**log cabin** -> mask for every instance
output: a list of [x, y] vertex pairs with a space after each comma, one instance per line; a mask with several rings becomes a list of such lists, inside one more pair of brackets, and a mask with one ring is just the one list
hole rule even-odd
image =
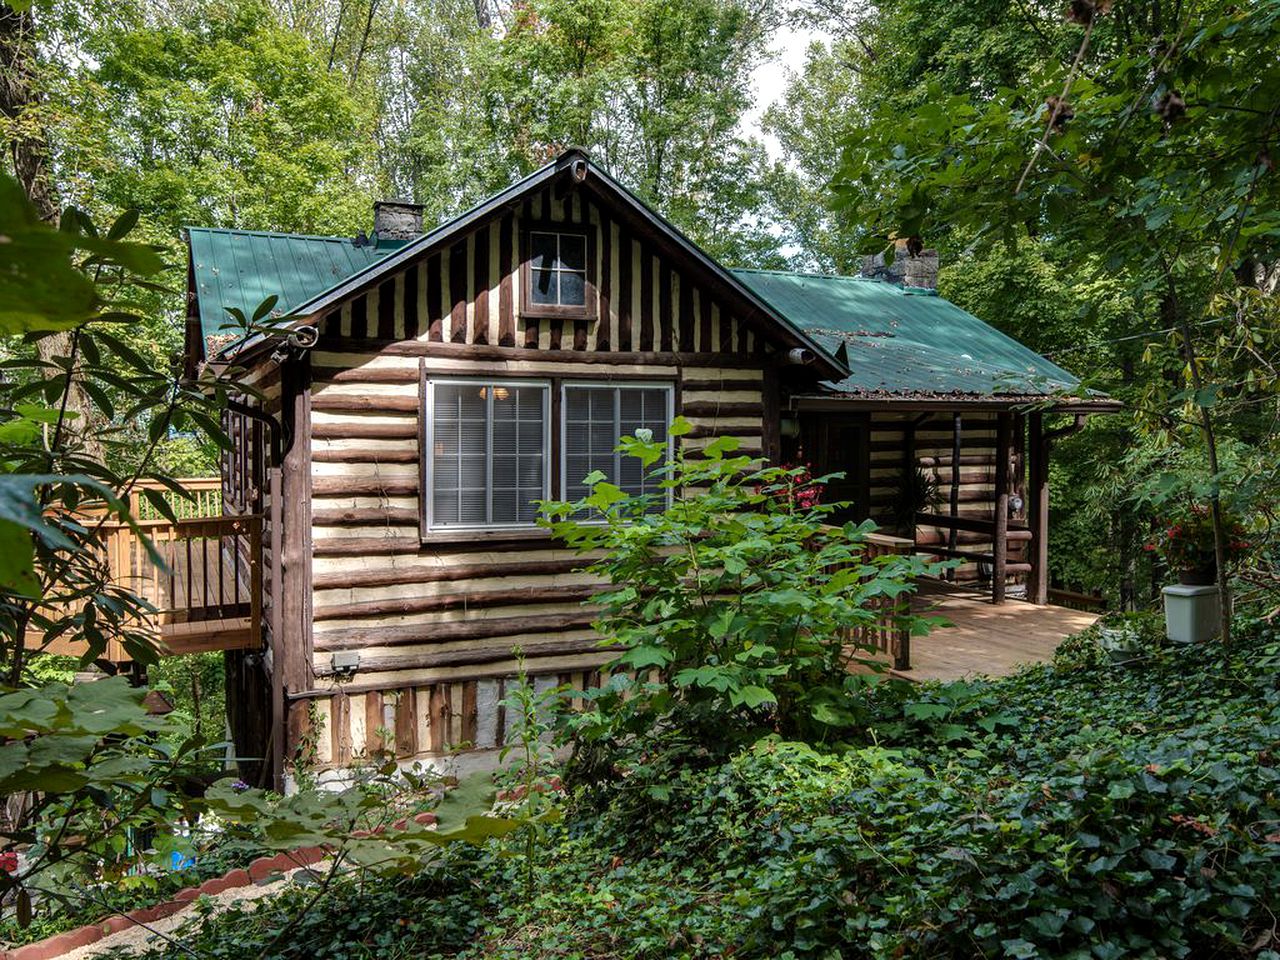
[[[522, 654], [535, 685], [589, 684], [609, 657], [591, 627], [594, 584], [577, 557], [535, 525], [535, 500], [579, 496], [584, 476], [599, 468], [627, 490], [642, 491], [646, 480], [613, 453], [618, 438], [644, 426], [661, 438], [677, 413], [694, 425], [679, 441], [692, 456], [718, 436], [735, 436], [754, 457], [845, 474], [828, 495], [937, 556], [961, 559], [956, 577], [987, 589], [996, 604], [1015, 594], [1047, 602], [1048, 445], [1087, 415], [1116, 408], [1064, 370], [936, 295], [936, 253], [901, 248], [895, 259], [869, 258], [860, 277], [726, 269], [576, 149], [452, 220], [424, 232], [420, 207], [402, 201], [376, 204], [373, 234], [352, 239], [189, 227], [187, 369], [240, 385], [226, 417], [232, 445], [222, 464], [223, 513], [261, 517], [260, 647], [227, 652], [229, 716], [239, 755], [265, 757], [264, 776], [282, 777], [294, 758], [337, 771], [377, 751], [409, 761], [461, 749], [490, 750], [504, 741], [503, 692]], [[250, 317], [268, 296], [280, 321], [267, 330], [227, 332], [229, 307]]]

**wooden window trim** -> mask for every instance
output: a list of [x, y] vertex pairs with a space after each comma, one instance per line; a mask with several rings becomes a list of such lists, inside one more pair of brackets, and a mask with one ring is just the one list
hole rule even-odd
[[[550, 221], [529, 221], [520, 226], [520, 312], [522, 317], [534, 319], [556, 319], [591, 320], [596, 318], [598, 295], [596, 273], [594, 231], [585, 225]], [[531, 299], [532, 281], [531, 250], [531, 233], [552, 233], [581, 236], [584, 240], [586, 263], [584, 283], [584, 304], [580, 306], [543, 304], [533, 303]]]

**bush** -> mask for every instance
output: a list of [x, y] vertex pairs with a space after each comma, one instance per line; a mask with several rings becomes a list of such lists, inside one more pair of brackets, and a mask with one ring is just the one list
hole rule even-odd
[[[430, 873], [388, 885], [341, 881], [282, 945], [267, 947], [310, 895], [305, 889], [248, 912], [215, 917], [184, 938], [203, 956], [527, 958], [876, 958], [1277, 958], [1275, 890], [1280, 889], [1280, 699], [1275, 666], [1280, 644], [1260, 625], [1232, 652], [1212, 644], [1156, 653], [1133, 667], [1088, 671], [1045, 665], [999, 681], [881, 692], [869, 701], [881, 742], [835, 753], [770, 737], [724, 761], [705, 750], [690, 756], [684, 732], [668, 727], [623, 779], [593, 789], [591, 805], [576, 804], [562, 823], [548, 825], [533, 899], [524, 896], [521, 860], [507, 856], [519, 835], [478, 848], [452, 848]], [[919, 715], [901, 723], [904, 703], [951, 704], [948, 716]], [[179, 947], [166, 947], [164, 957], [187, 956]]]
[[[614, 588], [596, 600], [604, 607], [596, 629], [622, 652], [610, 667], [614, 679], [595, 696], [575, 727], [579, 741], [612, 743], [676, 724], [701, 744], [734, 746], [771, 731], [817, 743], [838, 740], [861, 723], [859, 696], [867, 677], [849, 674], [851, 664], [862, 657], [852, 641], [853, 630], [876, 623], [875, 603], [912, 591], [911, 581], [931, 567], [913, 556], [867, 557], [866, 536], [875, 527], [870, 522], [833, 527], [828, 522], [838, 504], [817, 504], [806, 470], [779, 468], [757, 470], [749, 458], [731, 456], [738, 441], [722, 437], [703, 450], [704, 459], [692, 460], [681, 454], [653, 471], [655, 493], [631, 497], [596, 473], [586, 479], [591, 494], [577, 503], [544, 503], [544, 524], [578, 550], [604, 552], [591, 570], [608, 579]], [[649, 470], [666, 456], [666, 444], [632, 436], [621, 441], [620, 450]], [[678, 436], [690, 427], [678, 419], [669, 432]]]

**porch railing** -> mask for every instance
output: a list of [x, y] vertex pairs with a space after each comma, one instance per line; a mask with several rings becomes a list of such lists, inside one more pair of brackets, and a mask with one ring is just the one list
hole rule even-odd
[[[180, 519], [176, 523], [162, 519], [139, 521], [137, 532], [127, 524], [111, 523], [103, 525], [103, 544], [108, 553], [113, 580], [156, 607], [155, 621], [160, 624], [191, 623], [248, 617], [252, 621], [259, 620], [261, 592], [261, 517], [251, 515]], [[163, 563], [157, 564], [142, 538], [146, 537]]]
[[[910, 594], [905, 592], [895, 597], [876, 597], [869, 603], [876, 613], [876, 620], [868, 626], [851, 628], [850, 636], [853, 641], [873, 647], [888, 656], [895, 670], [908, 670], [911, 664], [910, 631], [905, 619], [910, 613]], [[908, 555], [914, 550], [914, 542], [908, 539], [873, 533], [867, 535], [867, 550], [865, 556], [869, 560], [886, 555]]]

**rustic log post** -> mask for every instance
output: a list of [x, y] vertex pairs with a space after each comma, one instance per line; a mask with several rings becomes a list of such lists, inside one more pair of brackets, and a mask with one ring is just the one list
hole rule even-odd
[[997, 416], [997, 445], [996, 456], [993, 551], [992, 602], [999, 605], [1005, 602], [1007, 571], [1009, 504], [1009, 483], [1011, 414], [1003, 410]]
[[1049, 494], [1048, 477], [1048, 452], [1044, 437], [1043, 415], [1039, 410], [1029, 414], [1029, 434], [1027, 446], [1029, 457], [1029, 499], [1027, 507], [1027, 518], [1031, 533], [1030, 560], [1032, 570], [1029, 576], [1028, 598], [1031, 602], [1042, 605], [1047, 604], [1049, 588], [1048, 549]]
[[[960, 476], [959, 469], [961, 460], [962, 438], [963, 423], [961, 414], [957, 412], [953, 416], [952, 471], [952, 480], [950, 492], [949, 514], [953, 519], [958, 516], [960, 487]], [[952, 557], [958, 546], [958, 531], [953, 525], [948, 534], [948, 549]], [[947, 580], [954, 581], [956, 577], [956, 570], [952, 568], [947, 571]]]
[[271, 564], [270, 579], [271, 599], [269, 615], [270, 649], [273, 667], [270, 672], [270, 754], [263, 767], [271, 778], [271, 783], [280, 787], [286, 746], [284, 719], [285, 707], [284, 684], [280, 667], [284, 632], [281, 596], [283, 583], [282, 568], [282, 472], [280, 466], [273, 466], [269, 471], [270, 560]]
[[[272, 598], [281, 608], [281, 635], [275, 649], [273, 669], [278, 674], [285, 704], [289, 694], [309, 688], [311, 669], [311, 543], [310, 510], [311, 485], [310, 434], [311, 408], [309, 354], [286, 361], [282, 370], [283, 416], [292, 427], [290, 447], [283, 458], [281, 509], [276, 513], [281, 525], [281, 579], [279, 595]], [[296, 743], [286, 742], [282, 753], [275, 759], [277, 770], [283, 772], [283, 761], [296, 747]], [[280, 719], [285, 730], [291, 729], [283, 715]]]

